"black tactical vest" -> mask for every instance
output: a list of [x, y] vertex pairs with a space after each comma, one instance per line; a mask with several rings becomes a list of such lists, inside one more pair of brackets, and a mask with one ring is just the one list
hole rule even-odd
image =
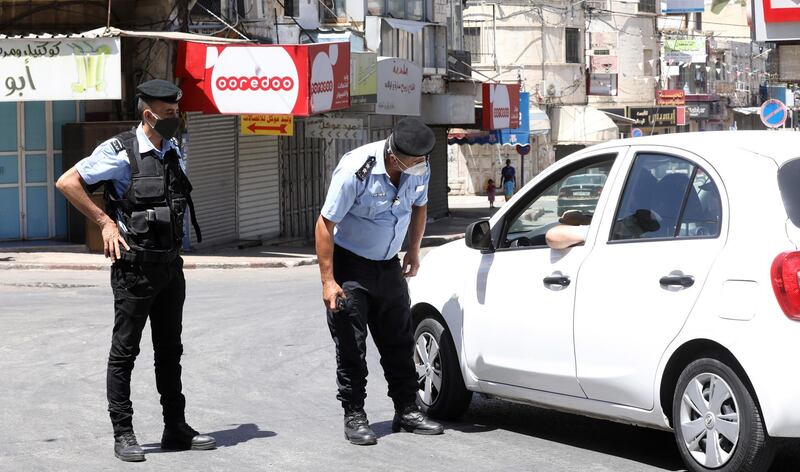
[[132, 251], [123, 253], [123, 259], [138, 262], [167, 262], [173, 260], [179, 253], [184, 235], [184, 218], [187, 207], [197, 236], [198, 242], [202, 241], [200, 229], [196, 220], [193, 203], [190, 196], [192, 186], [180, 166], [178, 154], [173, 148], [167, 152], [162, 159], [158, 158], [154, 150], [140, 155], [135, 129], [116, 135], [112, 144], [117, 152], [126, 151], [130, 163], [131, 177], [131, 184], [122, 197], [117, 199], [110, 182], [106, 184], [105, 196], [106, 202], [106, 211], [112, 219], [121, 221], [127, 231], [120, 230]]

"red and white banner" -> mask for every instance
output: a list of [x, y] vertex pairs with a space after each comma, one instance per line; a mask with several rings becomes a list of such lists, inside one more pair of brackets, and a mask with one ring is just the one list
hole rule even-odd
[[179, 45], [176, 75], [182, 78], [181, 85], [184, 94], [180, 107], [186, 111], [200, 111], [205, 113], [240, 114], [288, 114], [296, 116], [307, 116], [332, 110], [348, 108], [350, 103], [350, 51], [348, 42], [299, 45], [214, 45], [192, 42], [183, 42]]
[[487, 130], [508, 128], [515, 129], [520, 126], [520, 84], [497, 84], [483, 83], [482, 94], [483, 94], [482, 117], [482, 128]]

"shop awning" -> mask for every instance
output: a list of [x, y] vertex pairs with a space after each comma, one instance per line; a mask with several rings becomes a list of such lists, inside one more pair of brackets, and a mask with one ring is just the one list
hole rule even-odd
[[734, 112], [746, 115], [758, 114], [760, 111], [760, 107], [739, 107], [737, 108], [733, 108]]
[[550, 120], [546, 112], [533, 105], [530, 105], [529, 110], [529, 129], [531, 135], [545, 135], [549, 133], [551, 128]]
[[617, 114], [606, 111], [602, 111], [616, 123], [620, 123], [632, 125], [637, 124], [637, 121], [633, 119]]
[[589, 106], [562, 106], [554, 109], [554, 135], [556, 144], [582, 144], [589, 145], [609, 141], [618, 137], [619, 130], [616, 124], [603, 112]]

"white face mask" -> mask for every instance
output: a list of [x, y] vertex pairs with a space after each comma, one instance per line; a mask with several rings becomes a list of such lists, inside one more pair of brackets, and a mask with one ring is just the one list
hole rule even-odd
[[423, 176], [426, 172], [428, 167], [427, 162], [422, 162], [411, 167], [404, 169], [403, 172], [409, 175], [418, 176]]
[[426, 157], [425, 161], [421, 162], [410, 167], [405, 166], [402, 161], [393, 154], [395, 161], [402, 172], [409, 175], [418, 176], [422, 176], [427, 172], [428, 168], [428, 160]]

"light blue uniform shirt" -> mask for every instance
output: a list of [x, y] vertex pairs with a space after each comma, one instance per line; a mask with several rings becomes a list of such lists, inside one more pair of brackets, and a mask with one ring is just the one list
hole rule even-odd
[[[91, 185], [101, 181], [110, 180], [113, 184], [117, 198], [121, 198], [130, 185], [131, 175], [129, 159], [125, 150], [117, 152], [111, 144], [112, 138], [97, 146], [91, 155], [78, 162], [75, 167], [82, 178], [87, 184]], [[136, 134], [140, 155], [152, 150], [158, 158], [162, 159], [165, 153], [172, 149], [177, 151], [181, 168], [185, 172], [185, 162], [175, 141], [171, 139], [162, 139], [162, 146], [160, 150], [155, 148], [150, 140], [145, 134], [141, 122], [136, 129]]]
[[[336, 223], [334, 234], [335, 244], [369, 260], [389, 260], [399, 252], [406, 235], [410, 221], [412, 206], [426, 206], [430, 170], [420, 176], [401, 174], [398, 189], [391, 182], [384, 163], [385, 140], [368, 144], [345, 154], [334, 171], [325, 203], [321, 211], [323, 217]], [[370, 155], [375, 157], [375, 166], [362, 182], [355, 173], [365, 164]]]

